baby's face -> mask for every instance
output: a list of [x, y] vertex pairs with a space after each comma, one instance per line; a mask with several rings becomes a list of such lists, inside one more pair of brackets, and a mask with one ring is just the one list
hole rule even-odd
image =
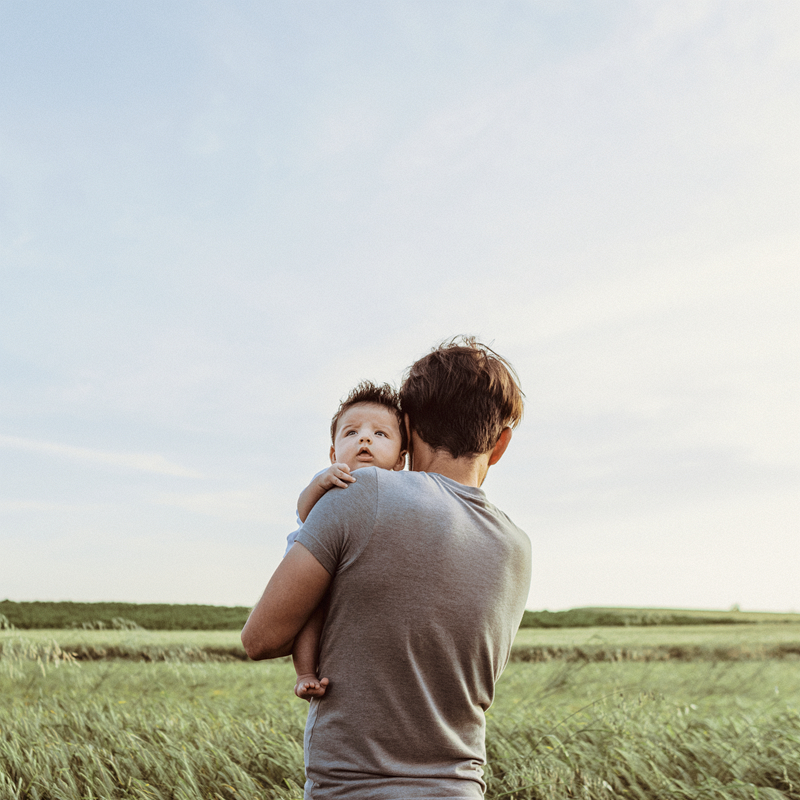
[[382, 405], [371, 403], [359, 403], [345, 410], [339, 420], [333, 445], [330, 452], [331, 463], [346, 463], [352, 471], [362, 467], [375, 466], [390, 470], [402, 470], [405, 463], [405, 453], [401, 452], [401, 438], [398, 418], [392, 410]]

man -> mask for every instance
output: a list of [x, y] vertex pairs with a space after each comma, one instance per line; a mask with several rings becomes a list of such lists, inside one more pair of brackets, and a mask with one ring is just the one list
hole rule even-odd
[[495, 683], [507, 661], [524, 608], [530, 581], [530, 544], [524, 533], [488, 501], [480, 488], [490, 467], [502, 457], [522, 414], [522, 395], [512, 368], [493, 351], [469, 338], [443, 344], [411, 366], [399, 392], [410, 439], [411, 472], [390, 472], [373, 468], [358, 469], [355, 484], [328, 492], [313, 509], [295, 543], [274, 574], [241, 634], [249, 657], [270, 658], [290, 654], [295, 636], [321, 601], [326, 600], [327, 616], [320, 646], [320, 673], [331, 680], [324, 698], [312, 701], [305, 735], [306, 799], [407, 800], [411, 798], [481, 798], [485, 789], [481, 768], [485, 761], [485, 712], [493, 700]]

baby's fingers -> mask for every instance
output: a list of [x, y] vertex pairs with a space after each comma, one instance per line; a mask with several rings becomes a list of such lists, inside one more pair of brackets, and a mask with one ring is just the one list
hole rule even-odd
[[332, 474], [331, 477], [335, 485], [341, 488], [346, 488], [348, 484], [355, 482], [356, 478], [343, 469], [335, 469]]

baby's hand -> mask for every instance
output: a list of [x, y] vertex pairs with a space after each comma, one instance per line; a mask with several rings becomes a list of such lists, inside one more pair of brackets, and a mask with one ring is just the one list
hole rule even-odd
[[334, 487], [345, 488], [351, 483], [356, 481], [356, 478], [350, 474], [350, 469], [348, 465], [344, 463], [334, 463], [317, 477], [317, 483], [326, 491]]
[[294, 691], [297, 696], [310, 702], [313, 697], [323, 697], [329, 682], [329, 678], [324, 678], [320, 680], [313, 674], [298, 676]]
[[297, 511], [300, 521], [304, 523], [318, 501], [332, 488], [345, 488], [351, 483], [355, 482], [356, 478], [350, 474], [350, 467], [344, 463], [335, 463], [314, 477], [309, 484], [301, 493], [298, 499]]

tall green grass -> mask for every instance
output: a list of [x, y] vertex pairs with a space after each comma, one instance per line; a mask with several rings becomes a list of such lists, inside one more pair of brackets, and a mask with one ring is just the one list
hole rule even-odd
[[[497, 700], [487, 714], [488, 798], [693, 798], [800, 798], [800, 686], [797, 660], [749, 662], [552, 662], [511, 664], [498, 685]], [[154, 664], [115, 660], [77, 663], [54, 650], [43, 660], [41, 646], [35, 659], [32, 651], [5, 651], [0, 667], [0, 798], [27, 800], [95, 798], [298, 798], [302, 796], [302, 733], [307, 705], [292, 695], [293, 672], [289, 662], [229, 663], [186, 661], [179, 654]]]
[[623, 797], [654, 798], [800, 798], [800, 693], [796, 662], [750, 662], [565, 664], [512, 665], [499, 686], [499, 702], [489, 712], [491, 722], [488, 740], [493, 797], [530, 798], [602, 798]]
[[67, 665], [45, 671], [18, 664], [13, 676], [6, 672], [0, 680], [0, 690], [4, 699], [0, 720], [0, 797], [5, 798], [161, 798], [263, 797], [290, 798], [302, 796], [302, 734], [306, 706], [291, 695], [291, 667], [287, 663], [230, 665], [172, 662], [153, 664], [110, 661]]

